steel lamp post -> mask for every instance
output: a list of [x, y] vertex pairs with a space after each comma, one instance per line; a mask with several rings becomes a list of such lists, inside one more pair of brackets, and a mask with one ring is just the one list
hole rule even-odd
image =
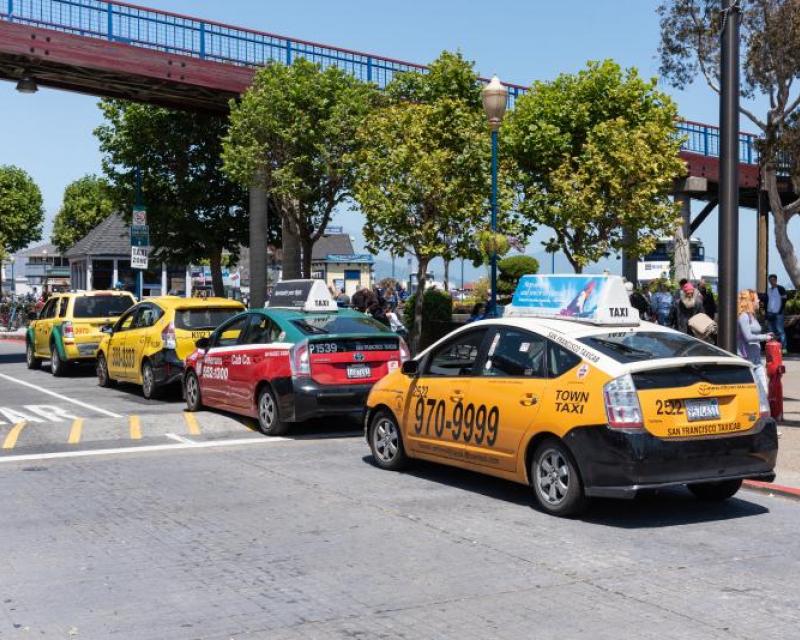
[[[489, 84], [485, 86], [482, 92], [483, 105], [491, 130], [491, 144], [492, 148], [491, 165], [491, 229], [493, 236], [497, 233], [498, 186], [498, 132], [501, 125], [507, 105], [508, 92], [506, 87], [502, 85], [497, 76], [493, 76]], [[497, 256], [495, 243], [492, 250], [491, 261], [491, 293], [489, 315], [493, 317], [497, 315]]]

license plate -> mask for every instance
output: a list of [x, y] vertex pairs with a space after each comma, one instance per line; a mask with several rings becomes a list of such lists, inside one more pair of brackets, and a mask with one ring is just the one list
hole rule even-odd
[[720, 416], [718, 398], [710, 398], [708, 399], [687, 399], [684, 401], [687, 419], [690, 421], [719, 420]]
[[347, 377], [351, 379], [359, 379], [370, 378], [372, 374], [371, 371], [371, 367], [364, 365], [358, 365], [354, 366], [347, 366]]

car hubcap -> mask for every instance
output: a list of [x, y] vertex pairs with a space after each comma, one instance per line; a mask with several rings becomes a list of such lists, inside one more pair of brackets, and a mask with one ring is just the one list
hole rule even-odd
[[549, 504], [558, 505], [565, 499], [569, 488], [570, 477], [569, 468], [563, 455], [555, 450], [549, 449], [540, 457], [537, 472], [537, 488], [540, 496]]
[[391, 420], [384, 418], [377, 423], [375, 428], [373, 438], [375, 450], [379, 458], [385, 462], [390, 462], [397, 455], [399, 440], [397, 428]]
[[191, 405], [193, 406], [196, 404], [197, 396], [197, 383], [194, 376], [190, 376], [187, 380], [187, 396]]
[[105, 382], [106, 379], [105, 362], [104, 358], [100, 358], [98, 361], [98, 377], [101, 383]]
[[33, 352], [32, 347], [28, 344], [27, 351], [27, 359], [29, 364], [33, 362]]
[[263, 425], [268, 428], [273, 425], [275, 418], [275, 405], [269, 393], [265, 393], [261, 395], [260, 410], [260, 417]]
[[51, 356], [52, 370], [57, 371], [60, 367], [60, 362], [57, 350], [53, 350]]
[[152, 372], [150, 367], [146, 367], [144, 371], [144, 387], [147, 395], [150, 395], [152, 388], [153, 383], [152, 378]]

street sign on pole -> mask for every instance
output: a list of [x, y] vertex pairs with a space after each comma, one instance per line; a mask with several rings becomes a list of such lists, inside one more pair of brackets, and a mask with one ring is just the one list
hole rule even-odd
[[133, 211], [132, 222], [132, 226], [136, 227], [140, 227], [147, 226], [147, 217], [146, 210], [142, 207], [138, 206], [134, 206]]
[[149, 227], [145, 225], [141, 226], [140, 225], [130, 226], [130, 240], [131, 246], [142, 247], [146, 247], [150, 246], [149, 235]]
[[134, 269], [147, 270], [148, 266], [149, 251], [149, 247], [131, 246], [131, 268]]

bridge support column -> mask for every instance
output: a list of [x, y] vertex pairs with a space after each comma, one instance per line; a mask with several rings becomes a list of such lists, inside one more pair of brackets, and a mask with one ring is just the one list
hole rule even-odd
[[268, 223], [267, 212], [267, 197], [266, 192], [261, 184], [254, 184], [249, 191], [249, 261], [250, 283], [250, 308], [263, 307], [265, 302], [266, 286], [267, 228]]
[[760, 189], [758, 194], [757, 211], [757, 250], [756, 273], [756, 288], [758, 292], [763, 292], [767, 290], [767, 279], [769, 268], [769, 218], [770, 208], [768, 194], [765, 190]]
[[707, 179], [698, 177], [690, 177], [684, 180], [677, 181], [674, 188], [673, 198], [681, 205], [681, 221], [675, 232], [674, 241], [674, 278], [678, 281], [685, 279], [689, 280], [693, 279], [690, 242], [691, 238], [691, 208], [692, 194], [699, 194], [707, 191]]

